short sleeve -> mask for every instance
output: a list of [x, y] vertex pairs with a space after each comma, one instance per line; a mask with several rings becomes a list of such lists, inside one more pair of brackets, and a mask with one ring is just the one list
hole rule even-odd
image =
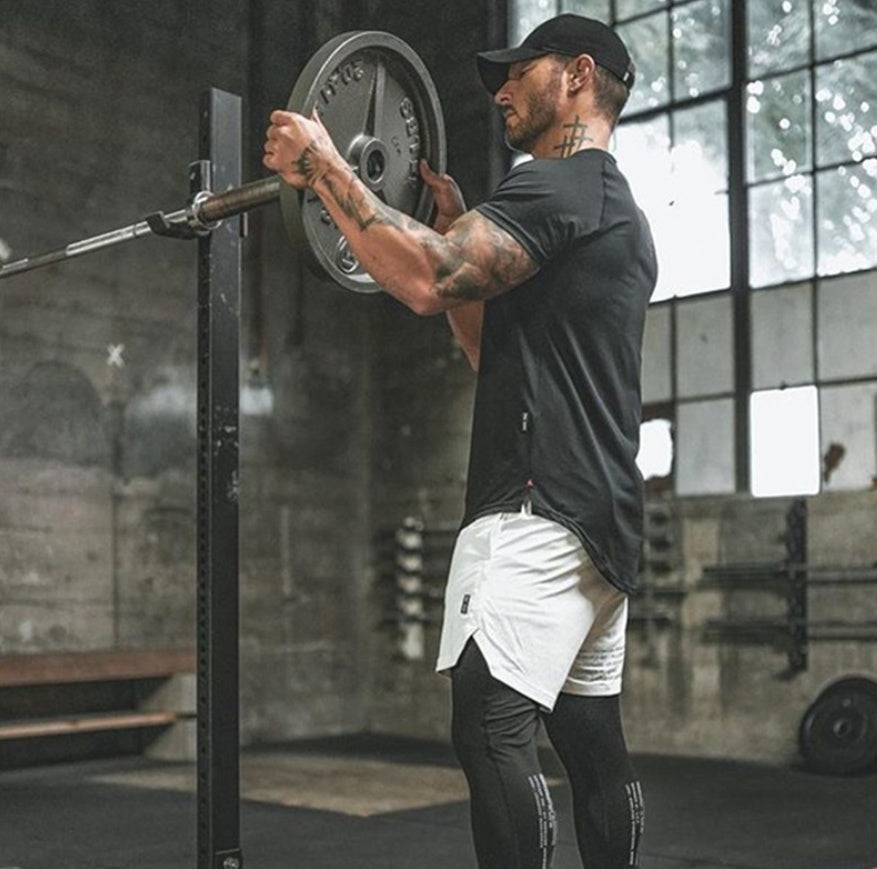
[[475, 209], [513, 236], [540, 266], [578, 239], [591, 235], [599, 229], [603, 210], [604, 193], [603, 174], [604, 160], [612, 158], [604, 152], [596, 150], [584, 151], [565, 159], [542, 159], [529, 161], [516, 167], [505, 177], [489, 200]]

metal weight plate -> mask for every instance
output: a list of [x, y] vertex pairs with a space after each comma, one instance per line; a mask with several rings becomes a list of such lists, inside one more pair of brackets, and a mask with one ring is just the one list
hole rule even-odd
[[[309, 116], [315, 106], [336, 146], [365, 184], [390, 206], [422, 222], [429, 222], [433, 207], [433, 196], [420, 177], [418, 162], [424, 157], [436, 172], [445, 172], [446, 154], [444, 122], [436, 89], [423, 62], [402, 39], [379, 30], [343, 33], [326, 43], [303, 68], [290, 97], [287, 109]], [[363, 293], [377, 292], [381, 289], [362, 268], [318, 198], [312, 191], [298, 191], [281, 183], [280, 198], [285, 223], [294, 245], [306, 244], [319, 268], [344, 288]]]
[[864, 678], [853, 677], [842, 679], [832, 684], [821, 693], [805, 713], [799, 729], [799, 748], [807, 766], [814, 771], [836, 775], [850, 775], [866, 771], [877, 764], [877, 682]]

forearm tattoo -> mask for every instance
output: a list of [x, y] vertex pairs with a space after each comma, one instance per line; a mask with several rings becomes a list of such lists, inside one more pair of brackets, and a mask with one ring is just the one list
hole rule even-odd
[[318, 179], [317, 164], [316, 158], [319, 150], [316, 140], [312, 140], [304, 149], [296, 160], [295, 165], [297, 173], [301, 175], [310, 187]]
[[356, 190], [353, 183], [348, 183], [345, 190], [341, 190], [333, 181], [327, 180], [327, 186], [330, 194], [343, 213], [354, 221], [358, 229], [364, 232], [372, 225], [378, 221], [378, 212], [372, 208], [369, 214], [369, 204], [362, 193]]
[[440, 297], [462, 301], [482, 300], [518, 284], [535, 271], [535, 265], [529, 256], [513, 238], [487, 219], [475, 214], [460, 220], [448, 236], [444, 236], [388, 205], [377, 195], [360, 184], [351, 170], [340, 179], [329, 174], [324, 177], [327, 192], [343, 214], [353, 221], [359, 231], [365, 233], [378, 227], [395, 230], [411, 238], [425, 254], [431, 269], [433, 292]]
[[326, 177], [326, 185], [329, 193], [344, 215], [353, 220], [360, 231], [364, 232], [374, 225], [392, 226], [401, 230], [408, 230], [421, 227], [419, 223], [410, 219], [405, 215], [389, 207], [376, 195], [356, 183], [357, 178], [351, 170], [343, 182], [339, 183], [330, 177]]
[[564, 137], [560, 144], [554, 147], [554, 150], [558, 152], [559, 157], [564, 158], [576, 152], [586, 142], [592, 143], [595, 141], [592, 137], [588, 135], [588, 125], [580, 122], [580, 116], [577, 114], [575, 119], [572, 123], [566, 124], [562, 127], [566, 131]]

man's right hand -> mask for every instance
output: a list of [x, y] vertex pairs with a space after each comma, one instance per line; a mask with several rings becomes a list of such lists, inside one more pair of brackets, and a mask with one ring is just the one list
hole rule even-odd
[[277, 110], [271, 114], [264, 147], [263, 164], [280, 175], [287, 184], [297, 188], [313, 187], [332, 165], [345, 165], [318, 113], [315, 109], [309, 118], [292, 112]]

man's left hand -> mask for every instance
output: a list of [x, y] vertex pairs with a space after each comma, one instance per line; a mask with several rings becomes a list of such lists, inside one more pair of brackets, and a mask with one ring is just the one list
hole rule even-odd
[[440, 175], [433, 171], [426, 160], [421, 159], [420, 164], [421, 177], [432, 190], [436, 206], [436, 216], [432, 226], [436, 231], [443, 234], [448, 230], [455, 220], [463, 214], [466, 210], [464, 199], [459, 187], [454, 179], [448, 174]]

